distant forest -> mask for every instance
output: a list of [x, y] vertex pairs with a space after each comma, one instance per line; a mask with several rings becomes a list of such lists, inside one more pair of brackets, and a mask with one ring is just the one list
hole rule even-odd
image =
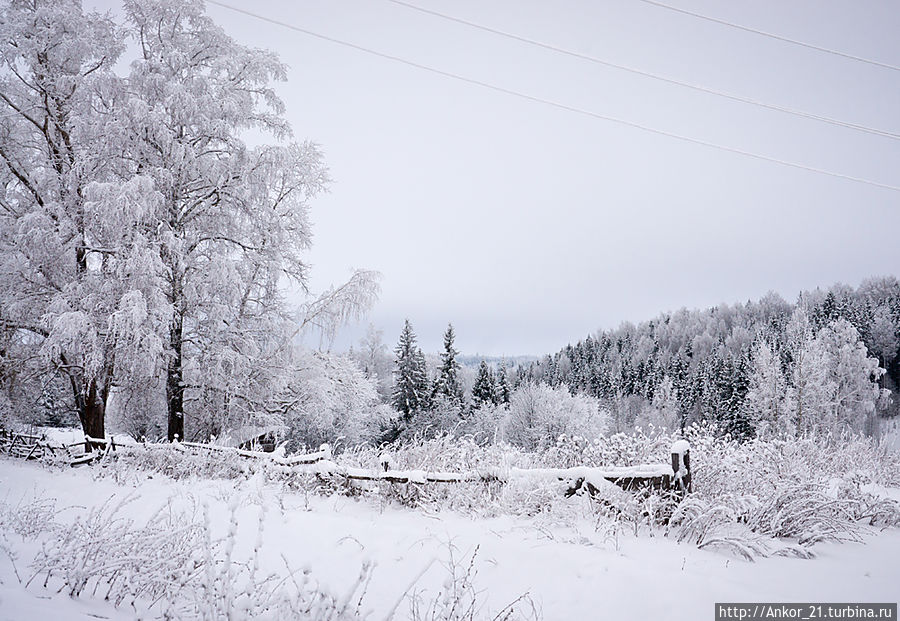
[[898, 413], [896, 390], [900, 380], [900, 282], [893, 276], [868, 279], [857, 288], [838, 284], [827, 290], [804, 291], [793, 304], [772, 292], [756, 302], [723, 304], [704, 310], [679, 310], [636, 325], [625, 323], [615, 330], [601, 331], [516, 371], [515, 386], [525, 381], [540, 382], [597, 398], [610, 413], [613, 432], [651, 424], [673, 428], [700, 422], [716, 422], [723, 431], [740, 438], [766, 432], [789, 433], [847, 428], [875, 435], [878, 430], [878, 419]]

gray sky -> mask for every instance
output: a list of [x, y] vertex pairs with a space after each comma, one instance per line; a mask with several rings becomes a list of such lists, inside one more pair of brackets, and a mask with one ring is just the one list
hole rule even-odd
[[[774, 289], [790, 301], [803, 289], [900, 272], [900, 193], [691, 144], [462, 83], [298, 33], [209, 4], [208, 13], [241, 43], [273, 50], [290, 66], [289, 81], [279, 88], [297, 137], [321, 143], [336, 183], [314, 203], [313, 287], [344, 281], [354, 266], [383, 272], [382, 298], [370, 317], [393, 347], [405, 316], [411, 318], [424, 350], [437, 351], [448, 320], [457, 328], [457, 348], [468, 354], [508, 355], [551, 352], [598, 329], [650, 318], [662, 311], [755, 299]], [[380, 0], [224, 0], [236, 6], [316, 32], [509, 89], [694, 138], [891, 185], [900, 185], [900, 142], [715, 97], [519, 43]], [[765, 38], [633, 0], [567, 1], [409, 0], [420, 6], [613, 62], [774, 104], [900, 134], [900, 73]], [[900, 10], [894, 1], [834, 0], [729, 2], [666, 0], [675, 6], [833, 49], [900, 66]]]

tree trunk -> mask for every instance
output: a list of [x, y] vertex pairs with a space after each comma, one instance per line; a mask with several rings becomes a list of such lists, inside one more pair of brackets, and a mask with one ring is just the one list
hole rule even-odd
[[[80, 373], [67, 373], [73, 393], [75, 408], [82, 426], [84, 435], [94, 438], [103, 439], [105, 435], [105, 410], [108, 393], [108, 382], [104, 382], [104, 388], [98, 388], [97, 379], [91, 380], [85, 385], [85, 379]], [[85, 451], [89, 453], [92, 449], [89, 442], [85, 442]], [[68, 364], [64, 355], [62, 359], [64, 364]]]
[[[92, 380], [86, 388], [79, 378], [70, 376], [70, 380], [73, 390], [76, 410], [85, 436], [101, 439], [105, 438], [105, 410], [106, 390], [98, 390], [96, 381]], [[90, 442], [85, 441], [85, 452], [90, 452], [92, 448]]]
[[[106, 389], [98, 389], [97, 382], [93, 379], [89, 384], [84, 403], [84, 409], [80, 414], [83, 430], [86, 436], [93, 438], [103, 439], [105, 436], [105, 421]], [[90, 453], [91, 449], [90, 443], [86, 442], [85, 451]]]
[[183, 442], [184, 438], [184, 414], [183, 409], [184, 401], [183, 364], [183, 316], [176, 311], [170, 331], [170, 345], [173, 353], [168, 363], [166, 391], [168, 409], [168, 440], [171, 442], [177, 439]]

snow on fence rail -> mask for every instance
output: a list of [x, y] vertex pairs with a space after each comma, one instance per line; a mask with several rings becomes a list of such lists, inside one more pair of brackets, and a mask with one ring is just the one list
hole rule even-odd
[[566, 481], [568, 485], [565, 495], [570, 496], [585, 488], [592, 495], [612, 483], [628, 491], [643, 489], [670, 490], [682, 496], [691, 491], [690, 446], [683, 439], [674, 443], [671, 450], [671, 464], [649, 464], [625, 467], [608, 467], [534, 468], [528, 469], [514, 468], [504, 471], [500, 469], [466, 473], [450, 472], [430, 472], [423, 470], [392, 470], [385, 461], [382, 471], [342, 465], [332, 461], [332, 450], [326, 443], [313, 453], [283, 457], [272, 453], [190, 442], [160, 443], [116, 443], [114, 437], [103, 439], [86, 436], [84, 442], [54, 445], [41, 436], [21, 434], [0, 430], [0, 448], [10, 456], [39, 459], [50, 453], [65, 451], [72, 466], [79, 466], [100, 459], [117, 450], [170, 450], [234, 454], [244, 458], [265, 460], [296, 472], [326, 476], [337, 476], [359, 481], [382, 481], [401, 484], [451, 483], [505, 481], [516, 479], [540, 479]]
[[0, 451], [6, 452], [7, 455], [27, 459], [39, 459], [43, 457], [47, 447], [42, 437], [30, 434], [25, 434], [10, 432], [0, 429]]

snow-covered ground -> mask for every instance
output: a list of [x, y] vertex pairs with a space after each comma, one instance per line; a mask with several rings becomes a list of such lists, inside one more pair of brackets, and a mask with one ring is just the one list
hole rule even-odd
[[[432, 514], [367, 500], [289, 492], [255, 477], [245, 481], [175, 480], [141, 473], [99, 478], [92, 468], [50, 470], [38, 464], [0, 459], [0, 501], [9, 506], [25, 506], [34, 499], [55, 500], [57, 522], [64, 523], [112, 499], [135, 498], [120, 510], [138, 523], [156, 509], [169, 505], [188, 512], [208, 505], [212, 533], [224, 534], [234, 510], [238, 526], [236, 553], [247, 555], [258, 540], [262, 570], [284, 573], [285, 562], [294, 569], [307, 569], [326, 588], [340, 594], [352, 585], [364, 563], [375, 563], [362, 606], [371, 619], [383, 620], [401, 599], [395, 619], [408, 619], [411, 594], [430, 602], [447, 583], [450, 570], [463, 574], [477, 548], [475, 585], [485, 612], [498, 610], [525, 593], [530, 598], [517, 604], [517, 612], [532, 612], [532, 605], [543, 619], [711, 619], [716, 601], [897, 601], [900, 566], [900, 530], [866, 534], [864, 544], [818, 544], [814, 560], [773, 557], [750, 562], [662, 537], [639, 536], [597, 527], [589, 511], [572, 513], [576, 518], [568, 524], [538, 516], [477, 519], [450, 513]], [[4, 535], [18, 558], [14, 566], [0, 548], [0, 621], [41, 618], [76, 619], [135, 619], [135, 611], [128, 607], [117, 608], [84, 595], [79, 600], [42, 588], [40, 578], [26, 588], [17, 580], [30, 578], [29, 561], [37, 552], [36, 545], [10, 532]], [[572, 503], [589, 503], [587, 498], [574, 497]]]

